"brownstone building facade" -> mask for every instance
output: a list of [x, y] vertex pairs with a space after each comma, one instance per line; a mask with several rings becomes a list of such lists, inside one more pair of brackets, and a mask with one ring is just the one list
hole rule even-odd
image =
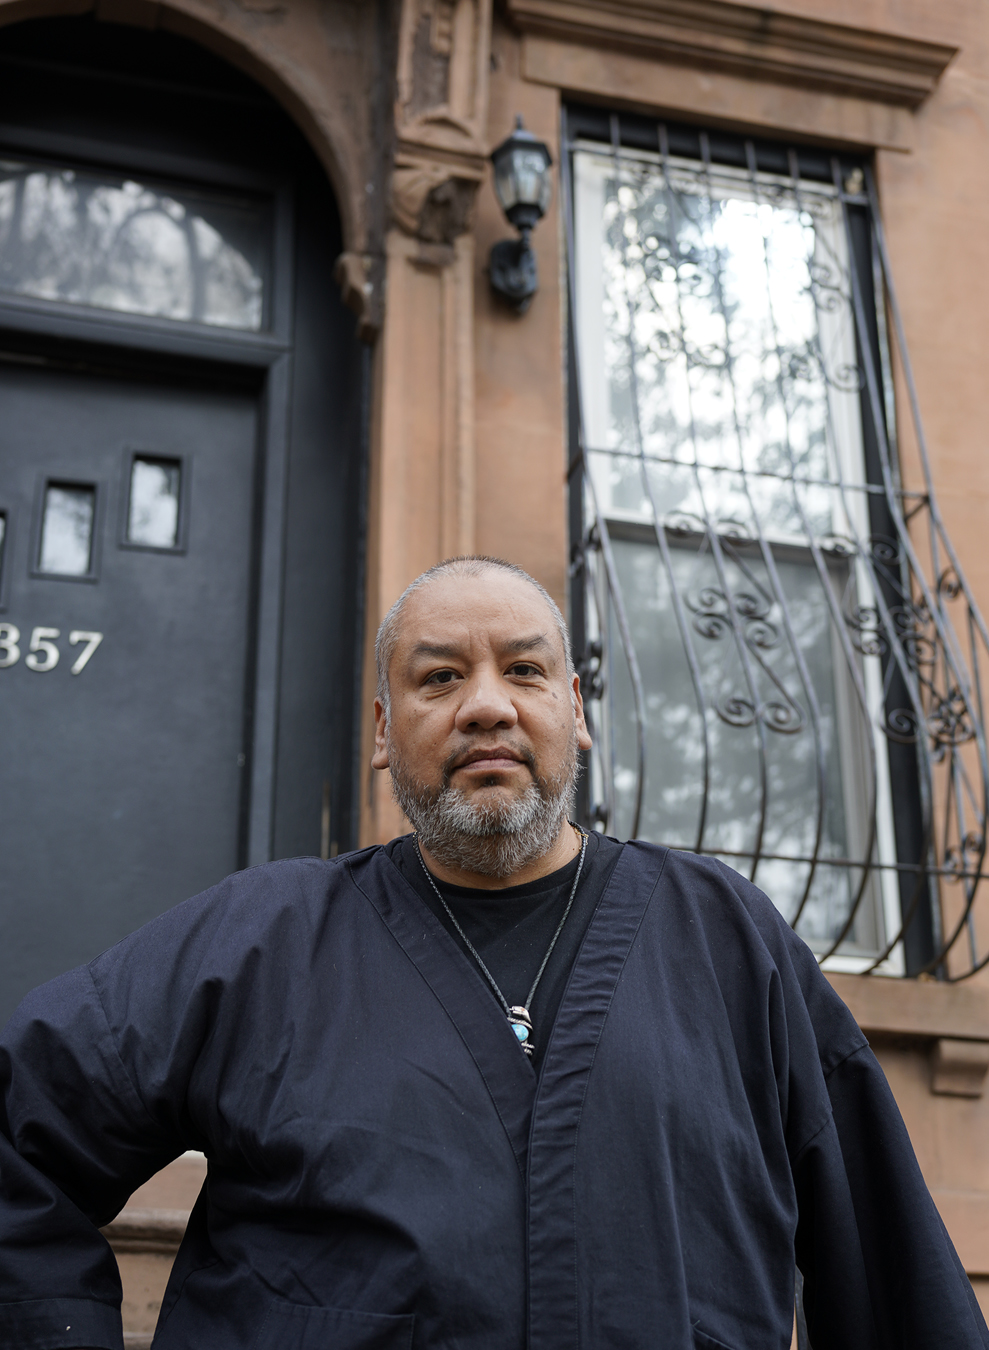
[[[989, 44], [976, 0], [796, 0], [772, 9], [702, 0], [96, 0], [1, 0], [0, 373], [10, 402], [3, 453], [24, 458], [24, 510], [5, 503], [0, 682], [24, 679], [21, 725], [42, 729], [62, 714], [37, 701], [90, 645], [92, 677], [114, 650], [114, 618], [131, 583], [111, 565], [196, 553], [197, 491], [215, 474], [218, 512], [241, 510], [220, 550], [227, 566], [240, 531], [251, 547], [222, 583], [246, 616], [199, 668], [188, 655], [169, 682], [189, 681], [191, 704], [230, 651], [239, 719], [213, 755], [231, 760], [229, 820], [207, 820], [231, 845], [170, 879], [147, 913], [118, 908], [63, 951], [45, 926], [20, 938], [41, 976], [85, 958], [185, 892], [247, 862], [387, 840], [404, 827], [383, 775], [371, 775], [374, 628], [406, 583], [441, 557], [477, 551], [522, 563], [571, 611], [600, 746], [581, 805], [587, 823], [715, 852], [759, 880], [812, 944], [877, 1051], [904, 1114], [929, 1185], [983, 1305], [989, 1313], [989, 990], [982, 878], [986, 814], [978, 612], [989, 613], [989, 472], [981, 448], [988, 319], [982, 271], [989, 230]], [[54, 212], [68, 173], [90, 183], [109, 213], [140, 190], [143, 210], [197, 230], [206, 299], [183, 310], [159, 240], [102, 287], [12, 251], [18, 183]], [[489, 156], [519, 115], [553, 155], [552, 203], [532, 234], [540, 288], [523, 314], [491, 291], [488, 256], [509, 231], [494, 194]], [[203, 1172], [191, 1156], [139, 1192], [111, 1231], [124, 1270], [128, 1344], [148, 1344], [163, 1279]], [[116, 446], [113, 467], [80, 470], [26, 447], [40, 415], [30, 397], [67, 410], [59, 435], [89, 419]], [[33, 586], [88, 580], [107, 607], [50, 620], [17, 582], [21, 543]], [[192, 402], [159, 444], [151, 389], [169, 386]], [[57, 549], [59, 510], [89, 529], [83, 555]], [[186, 456], [207, 417], [210, 444], [231, 443], [229, 463]], [[171, 582], [143, 579], [145, 604], [168, 620]], [[161, 636], [136, 617], [133, 678]], [[60, 81], [56, 111], [32, 104], [33, 82]], [[733, 638], [741, 665], [733, 677], [707, 655]], [[253, 445], [242, 507], [231, 486]], [[806, 768], [799, 733], [816, 738], [816, 767]], [[755, 826], [736, 803], [762, 792]], [[86, 824], [89, 796], [63, 806]], [[148, 405], [125, 416], [125, 386]], [[132, 135], [113, 121], [130, 98]], [[685, 652], [682, 668], [662, 665], [669, 647]], [[692, 743], [709, 766], [691, 778]], [[99, 761], [124, 782], [133, 765]], [[70, 221], [62, 246], [84, 248]], [[201, 575], [176, 613], [204, 592]], [[744, 752], [725, 737], [756, 736]]]

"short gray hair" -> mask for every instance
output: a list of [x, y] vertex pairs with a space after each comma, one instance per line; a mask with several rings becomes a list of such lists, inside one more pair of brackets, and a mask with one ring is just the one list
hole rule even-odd
[[569, 630], [562, 612], [545, 587], [518, 565], [499, 558], [483, 555], [464, 555], [445, 560], [429, 568], [410, 583], [391, 607], [378, 628], [375, 644], [375, 655], [377, 678], [376, 695], [385, 710], [386, 717], [390, 715], [390, 695], [388, 683], [388, 671], [398, 640], [402, 615], [409, 598], [435, 580], [448, 576], [468, 579], [482, 576], [485, 571], [497, 569], [514, 575], [535, 589], [546, 603], [552, 615], [564, 648], [568, 679], [575, 673]]

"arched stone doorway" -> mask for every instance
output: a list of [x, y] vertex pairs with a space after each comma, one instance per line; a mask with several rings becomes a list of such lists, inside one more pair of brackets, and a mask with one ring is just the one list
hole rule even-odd
[[354, 841], [354, 767], [359, 631], [367, 360], [332, 273], [343, 243], [339, 211], [324, 170], [285, 110], [255, 82], [189, 38], [83, 17], [20, 21], [0, 29], [0, 506], [4, 530], [0, 578], [0, 853], [0, 1018], [33, 984], [94, 954], [157, 913], [241, 866], [280, 856], [336, 851]]

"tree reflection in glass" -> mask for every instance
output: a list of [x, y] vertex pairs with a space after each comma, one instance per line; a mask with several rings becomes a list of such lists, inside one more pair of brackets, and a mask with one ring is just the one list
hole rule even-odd
[[90, 572], [95, 498], [95, 491], [92, 487], [72, 484], [49, 484], [45, 491], [40, 544], [39, 571], [64, 576], [85, 576]]
[[[854, 690], [866, 673], [857, 653], [851, 671], [833, 618], [836, 603], [856, 614], [864, 580], [856, 542], [869, 534], [858, 402], [860, 391], [840, 206], [833, 187], [622, 149], [620, 155], [587, 146], [575, 155], [577, 300], [582, 406], [590, 476], [612, 539], [621, 593], [642, 682], [645, 778], [639, 834], [659, 842], [719, 856], [764, 887], [800, 934], [822, 951], [841, 938], [843, 953], [877, 951], [884, 941], [882, 898], [874, 881], [845, 932], [864, 869], [842, 862], [870, 854], [870, 718]], [[638, 728], [631, 680], [613, 610], [605, 604], [604, 774], [612, 786], [613, 831], [622, 837], [633, 825], [638, 785]]]
[[112, 179], [82, 172], [0, 162], [0, 292], [132, 313], [254, 331], [262, 327], [268, 223], [264, 206], [187, 189], [161, 188], [127, 179]]
[[[641, 836], [686, 849], [696, 846], [704, 812], [702, 847], [744, 872], [756, 848], [761, 800], [759, 729], [752, 708], [714, 562], [703, 541], [694, 538], [671, 550], [674, 577], [689, 614], [705, 700], [704, 709], [698, 704], [671, 603], [670, 580], [657, 549], [616, 539], [614, 549], [646, 692], [647, 773]], [[823, 770], [822, 860], [855, 857], [862, 844], [861, 773], [855, 773], [856, 740], [869, 735], [868, 722], [857, 717], [838, 686], [827, 604], [813, 570], [797, 556], [775, 562], [789, 608], [793, 634], [806, 663], [820, 715], [812, 728], [793, 651], [784, 634], [781, 614], [757, 549], [741, 546], [725, 564], [734, 603], [743, 612], [743, 634], [754, 660], [757, 704], [776, 728], [764, 735], [767, 802], [758, 879], [787, 918], [793, 918], [808, 879], [809, 864], [790, 860], [813, 855], [818, 824], [818, 774]], [[818, 866], [797, 930], [815, 946], [831, 942], [843, 928], [860, 874], [824, 863]], [[616, 802], [619, 826], [631, 816], [635, 735], [627, 670], [619, 659], [614, 663], [612, 695]], [[861, 909], [850, 941], [866, 950], [876, 946], [873, 911]], [[705, 795], [704, 720], [709, 754]], [[621, 651], [617, 635], [613, 635], [612, 650]]]
[[178, 542], [181, 465], [174, 461], [136, 457], [132, 463], [127, 535], [128, 542], [155, 548], [174, 548]]

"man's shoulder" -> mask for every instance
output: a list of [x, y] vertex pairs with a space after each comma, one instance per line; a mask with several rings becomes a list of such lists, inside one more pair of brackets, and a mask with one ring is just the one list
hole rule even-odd
[[808, 1015], [824, 1070], [867, 1042], [849, 1012], [827, 981], [816, 956], [766, 894], [750, 880], [717, 858], [635, 842], [629, 846], [645, 865], [661, 867], [660, 881], [653, 895], [654, 911], [680, 961], [707, 963], [722, 990], [766, 992], [778, 988], [789, 1017]]
[[661, 926], [668, 941], [678, 931], [684, 940], [706, 934], [704, 945], [712, 961], [735, 970], [740, 954], [746, 950], [751, 957], [761, 955], [770, 966], [785, 964], [817, 973], [817, 959], [766, 894], [756, 884], [715, 857], [635, 840], [625, 844], [622, 865], [651, 872], [656, 879], [650, 908], [654, 921]]
[[322, 901], [342, 888], [352, 888], [352, 869], [372, 860], [385, 852], [380, 845], [340, 854], [331, 859], [303, 856], [281, 859], [260, 864], [232, 873], [215, 885], [177, 906], [171, 913], [211, 906], [227, 907], [243, 905], [260, 914], [268, 907], [312, 897]]
[[714, 915], [723, 914], [736, 906], [760, 923], [768, 923], [774, 930], [780, 928], [791, 932], [785, 920], [768, 896], [749, 879], [717, 857], [634, 839], [625, 846], [638, 865], [655, 870], [662, 880], [667, 891], [677, 892], [707, 910], [715, 902]]
[[91, 964], [97, 968], [136, 952], [221, 949], [231, 952], [251, 948], [270, 949], [268, 939], [276, 937], [283, 948], [293, 932], [304, 934], [320, 924], [328, 909], [358, 892], [351, 873], [384, 852], [378, 845], [325, 860], [314, 857], [298, 857], [264, 863], [230, 874], [217, 884], [165, 911], [107, 950]]

